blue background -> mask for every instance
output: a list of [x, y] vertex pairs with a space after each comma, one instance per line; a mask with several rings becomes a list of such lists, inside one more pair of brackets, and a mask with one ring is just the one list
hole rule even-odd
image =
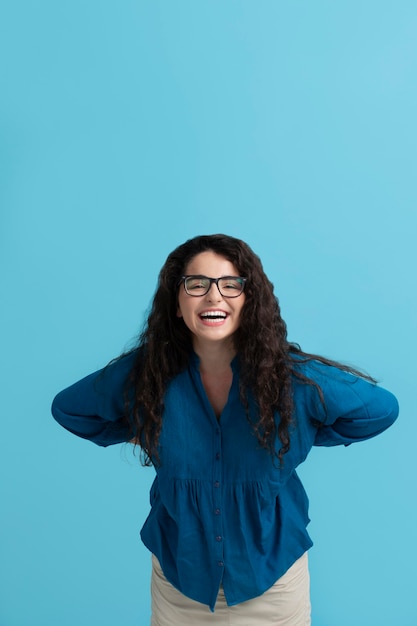
[[401, 405], [401, 420], [380, 438], [346, 449], [315, 449], [300, 471], [311, 500], [311, 532], [315, 545], [310, 554], [314, 626], [416, 626], [415, 577], [417, 512], [415, 455], [416, 245], [416, 43], [417, 7], [414, 1], [153, 0], [15, 0], [0, 7], [1, 102], [0, 133], [2, 415], [0, 503], [0, 626], [144, 626], [149, 623], [149, 558], [137, 535], [148, 511], [148, 490], [154, 470], [141, 468], [128, 445], [100, 449], [63, 431], [49, 416], [50, 401], [58, 390], [101, 366], [129, 346], [139, 330], [155, 287], [157, 274], [170, 250], [193, 235], [222, 232], [243, 238], [260, 255], [279, 296], [291, 339], [304, 348], [363, 367], [396, 393]]

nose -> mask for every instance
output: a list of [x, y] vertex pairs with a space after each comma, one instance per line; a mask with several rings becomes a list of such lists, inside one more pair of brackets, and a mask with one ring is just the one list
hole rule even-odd
[[209, 301], [218, 301], [222, 300], [222, 296], [218, 288], [217, 284], [213, 282], [211, 285], [209, 290], [206, 295], [206, 299]]

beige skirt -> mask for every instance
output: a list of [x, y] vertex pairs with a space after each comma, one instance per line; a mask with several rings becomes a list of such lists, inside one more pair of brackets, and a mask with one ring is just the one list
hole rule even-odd
[[152, 554], [152, 578], [151, 582], [152, 602], [151, 626], [203, 626], [207, 625], [226, 626], [307, 626], [311, 625], [310, 610], [310, 588], [307, 551], [273, 586], [260, 596], [234, 606], [227, 606], [222, 586], [220, 588], [214, 613], [210, 611], [209, 607], [186, 597], [171, 585], [166, 579], [156, 557]]

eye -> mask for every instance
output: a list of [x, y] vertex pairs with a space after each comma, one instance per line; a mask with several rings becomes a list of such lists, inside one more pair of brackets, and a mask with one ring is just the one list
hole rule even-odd
[[186, 282], [186, 287], [189, 291], [207, 289], [208, 284], [208, 280], [203, 277], [187, 277]]
[[234, 278], [230, 277], [231, 278], [226, 278], [221, 281], [221, 288], [225, 290], [234, 291], [241, 291], [242, 289], [242, 280], [238, 278]]

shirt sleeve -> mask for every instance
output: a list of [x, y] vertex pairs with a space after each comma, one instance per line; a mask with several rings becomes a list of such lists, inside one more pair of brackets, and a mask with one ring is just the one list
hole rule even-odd
[[313, 418], [318, 427], [314, 445], [323, 446], [346, 445], [371, 438], [381, 433], [391, 426], [398, 416], [399, 409], [397, 400], [392, 393], [374, 383], [334, 367], [315, 361], [308, 368], [305, 374], [314, 380], [321, 388], [323, 395], [323, 403], [315, 397]]
[[132, 353], [113, 362], [106, 367], [89, 375], [57, 394], [52, 403], [52, 414], [56, 421], [71, 433], [100, 445], [105, 446], [125, 442], [132, 438], [132, 432], [125, 414], [125, 388], [128, 376], [134, 364], [135, 353]]

